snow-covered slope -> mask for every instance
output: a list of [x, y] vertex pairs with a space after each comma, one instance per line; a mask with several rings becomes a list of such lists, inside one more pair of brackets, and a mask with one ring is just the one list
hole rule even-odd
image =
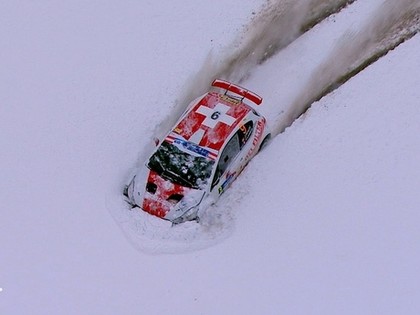
[[[214, 211], [225, 215], [197, 228], [189, 226], [149, 238], [140, 222], [115, 209], [128, 174], [144, 153], [154, 130], [161, 130], [168, 114], [177, 110], [174, 100], [184, 98], [184, 86], [205, 61], [209, 50], [224, 51], [264, 1], [233, 2], [231, 7], [220, 1], [197, 5], [195, 0], [171, 4], [161, 1], [140, 3], [108, 1], [88, 3], [74, 0], [64, 3], [46, 2], [1, 2], [0, 101], [1, 149], [0, 188], [1, 221], [0, 238], [0, 314], [7, 314], [295, 314], [411, 314], [419, 312], [419, 254], [417, 248], [420, 198], [416, 192], [420, 176], [416, 163], [420, 157], [419, 93], [420, 37], [415, 36], [333, 93], [319, 101], [251, 163]], [[246, 82], [273, 103], [278, 81], [295, 80], [293, 71], [282, 72], [267, 63], [256, 69]], [[281, 56], [288, 55], [287, 69], [300, 68], [299, 56], [306, 53], [302, 39], [285, 49]], [[326, 43], [314, 40], [326, 26], [321, 25], [306, 35], [309, 49], [321, 53]], [[342, 13], [329, 20], [331, 33], [325, 40], [335, 41], [334, 24], [351, 22]], [[136, 249], [175, 252], [179, 255], [150, 255]], [[364, 17], [367, 11], [352, 6], [353, 16]], [[206, 250], [184, 253], [198, 247]], [[264, 81], [258, 77], [274, 78]]]
[[[272, 289], [275, 293], [262, 304], [274, 301], [279, 309], [291, 314], [414, 314], [420, 310], [418, 298], [420, 275], [418, 269], [420, 253], [416, 245], [420, 238], [420, 200], [417, 190], [420, 184], [420, 172], [417, 166], [420, 156], [420, 112], [418, 106], [420, 93], [416, 87], [420, 84], [420, 77], [417, 70], [420, 65], [420, 58], [416, 52], [420, 47], [419, 35], [373, 65], [335, 92], [313, 105], [309, 111], [282, 134], [252, 163], [234, 189], [245, 192], [239, 204], [237, 229], [230, 244], [246, 244], [246, 251], [258, 254], [250, 258], [253, 266], [258, 266], [266, 290]], [[252, 284], [259, 284], [260, 278]]]

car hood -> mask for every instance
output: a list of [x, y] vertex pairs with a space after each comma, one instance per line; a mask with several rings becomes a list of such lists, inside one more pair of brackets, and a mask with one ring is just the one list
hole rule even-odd
[[137, 204], [145, 211], [158, 217], [170, 220], [182, 215], [184, 211], [183, 211], [189, 204], [194, 203], [197, 195], [202, 196], [204, 191], [186, 187], [172, 182], [162, 177], [154, 171], [148, 169], [148, 174], [144, 174], [145, 184], [138, 188], [138, 199]]

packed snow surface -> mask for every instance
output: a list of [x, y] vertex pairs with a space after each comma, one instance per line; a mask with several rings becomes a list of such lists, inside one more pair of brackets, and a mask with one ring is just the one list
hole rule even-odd
[[[358, 1], [315, 27], [262, 64], [238, 69], [209, 67], [252, 37], [244, 25], [250, 25], [260, 10], [284, 2], [263, 0], [200, 3], [190, 0], [181, 3], [118, 1], [71, 1], [64, 2], [34, 2], [10, 1], [0, 3], [0, 118], [1, 134], [0, 203], [2, 208], [0, 235], [0, 314], [399, 314], [417, 314], [420, 310], [420, 254], [418, 246], [420, 239], [420, 169], [417, 164], [420, 159], [420, 54], [420, 35], [415, 36], [316, 103], [287, 129], [274, 138], [270, 145], [252, 161], [219, 203], [208, 211], [201, 224], [189, 223], [172, 228], [164, 222], [138, 211], [129, 211], [121, 198], [122, 188], [150, 149], [152, 136], [165, 130], [195, 86], [202, 89], [197, 75], [210, 68], [207, 79], [222, 69], [226, 77], [237, 77], [240, 83], [266, 98], [262, 109], [278, 132], [291, 123], [288, 109], [309, 91], [316, 90], [313, 79], [328, 62], [340, 61], [340, 68], [353, 58], [331, 58], [349, 39], [367, 32], [369, 22], [395, 0]], [[418, 1], [402, 0], [408, 6], [418, 6]]]

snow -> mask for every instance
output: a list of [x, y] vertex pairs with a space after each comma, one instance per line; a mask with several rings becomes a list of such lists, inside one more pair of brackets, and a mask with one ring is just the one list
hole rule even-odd
[[[260, 262], [259, 267], [275, 277], [266, 277], [264, 287], [276, 288], [276, 299], [289, 313], [298, 314], [310, 313], [345, 314], [365, 313], [384, 314], [417, 313], [419, 306], [416, 297], [419, 291], [419, 252], [415, 245], [419, 238], [419, 200], [417, 189], [420, 183], [419, 171], [416, 165], [420, 155], [418, 100], [420, 96], [416, 89], [420, 79], [416, 70], [420, 60], [414, 52], [420, 47], [420, 36], [411, 40], [332, 94], [313, 105], [310, 111], [273, 141], [246, 171], [242, 181], [238, 183], [239, 189], [251, 188], [239, 203], [240, 213], [234, 238], [240, 237], [249, 252], [257, 252], [267, 263]], [[259, 206], [258, 201], [265, 200]]]
[[[246, 39], [245, 25], [251, 21], [253, 13], [268, 6], [262, 1], [197, 3], [193, 1], [169, 4], [162, 1], [90, 1], [4, 2], [0, 4], [0, 105], [0, 161], [0, 201], [2, 212], [0, 224], [0, 314], [279, 314], [414, 314], [420, 311], [419, 294], [419, 194], [420, 122], [419, 101], [420, 35], [415, 36], [366, 69], [337, 90], [315, 103], [308, 112], [275, 138], [267, 148], [253, 160], [219, 203], [208, 211], [202, 224], [188, 223], [174, 228], [141, 212], [128, 212], [120, 196], [122, 188], [146, 153], [153, 135], [165, 129], [194, 86], [203, 87], [196, 74], [206, 68], [210, 51], [215, 59], [229, 57], [228, 47], [241, 36]], [[358, 1], [339, 14], [320, 24], [263, 64], [254, 68], [241, 84], [263, 96], [265, 102], [262, 107], [278, 131], [289, 122], [282, 115], [309, 85], [313, 77], [349, 33], [363, 35], [364, 25], [385, 1]]]

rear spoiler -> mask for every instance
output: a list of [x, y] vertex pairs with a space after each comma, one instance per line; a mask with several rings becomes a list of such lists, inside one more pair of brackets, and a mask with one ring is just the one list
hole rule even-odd
[[216, 79], [212, 82], [212, 86], [215, 87], [221, 88], [239, 95], [243, 97], [242, 99], [245, 98], [251, 101], [257, 105], [261, 105], [263, 98], [258, 95], [252, 92], [230, 82], [218, 79]]

